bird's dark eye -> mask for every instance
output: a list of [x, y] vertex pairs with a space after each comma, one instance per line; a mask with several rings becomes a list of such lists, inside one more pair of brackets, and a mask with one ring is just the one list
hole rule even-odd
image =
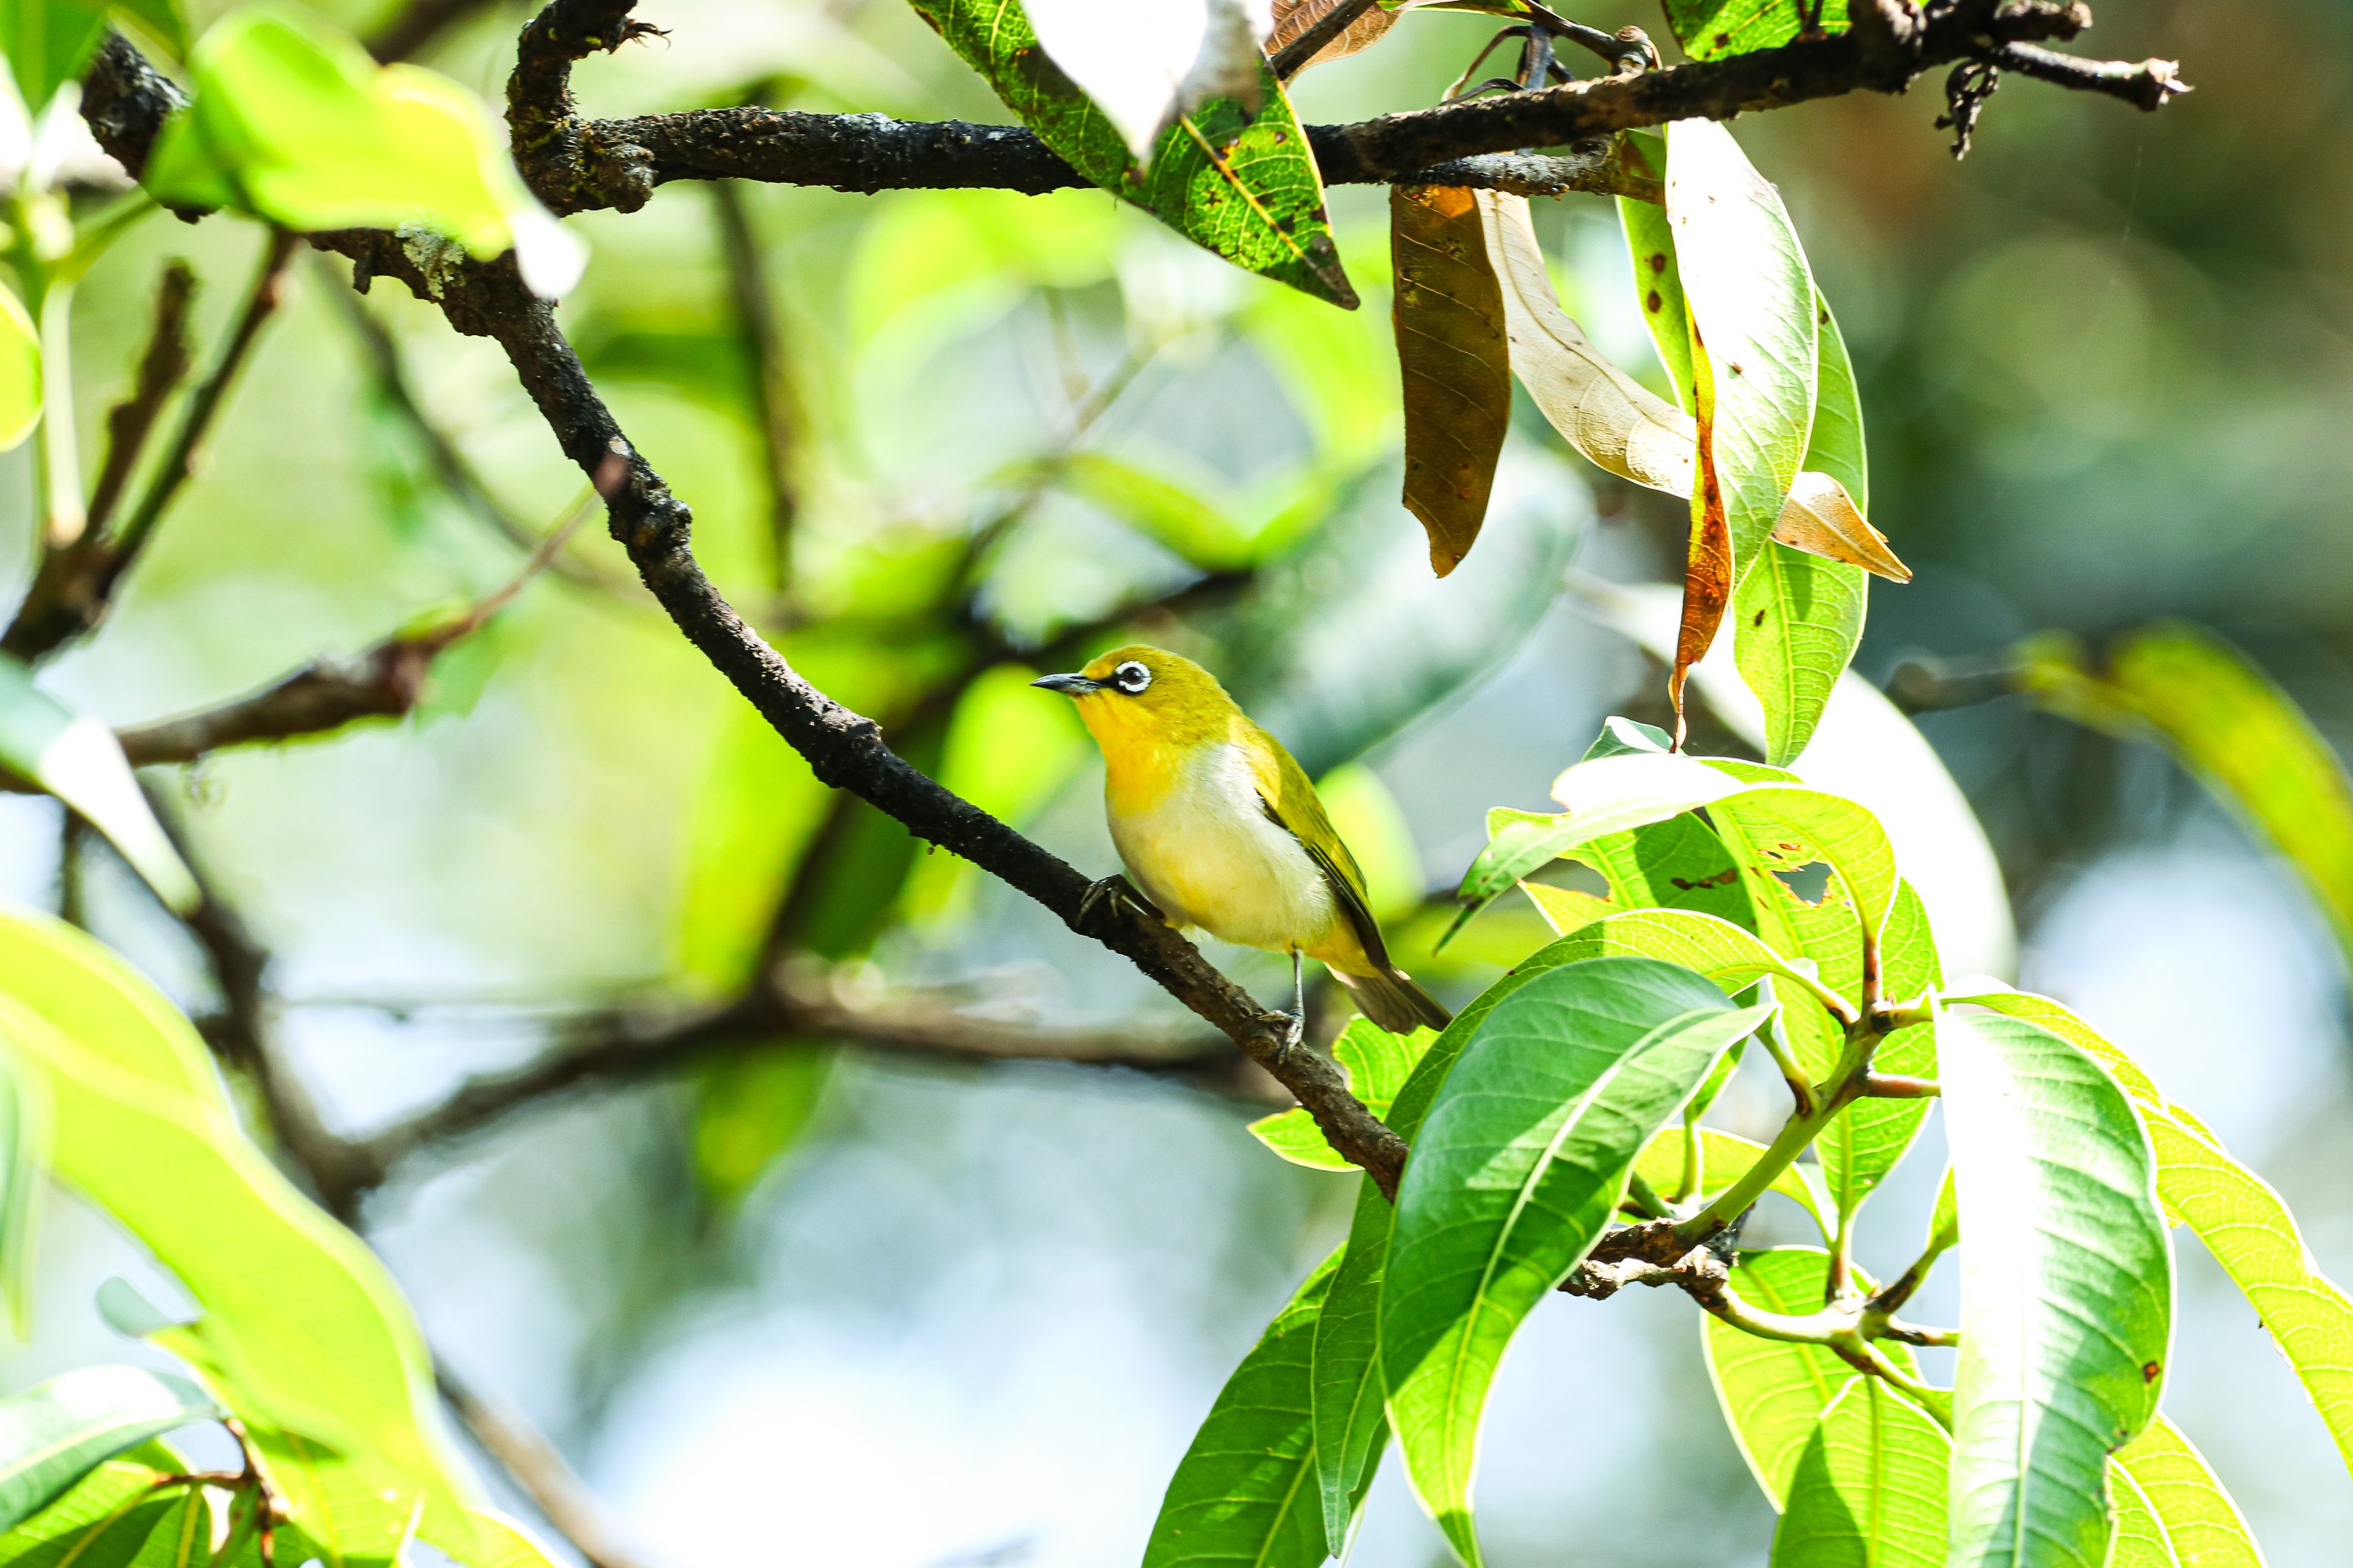
[[1131, 660], [1121, 663], [1113, 673], [1113, 684], [1123, 692], [1133, 695], [1140, 693], [1148, 688], [1154, 677], [1149, 668], [1139, 661]]

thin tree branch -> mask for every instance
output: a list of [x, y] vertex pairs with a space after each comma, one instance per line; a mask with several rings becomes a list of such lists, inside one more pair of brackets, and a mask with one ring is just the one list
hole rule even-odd
[[2021, 41], [2000, 46], [1989, 58], [2000, 68], [2064, 88], [2109, 94], [2148, 113], [2161, 108], [2173, 98], [2193, 89], [2180, 79], [2179, 62], [2152, 58], [2137, 63], [2085, 60]]
[[797, 444], [796, 403], [785, 348], [782, 315], [768, 279], [762, 251], [743, 192], [733, 182], [717, 181], [710, 185], [738, 334], [745, 353], [747, 390], [759, 437], [762, 473], [766, 485], [775, 582], [780, 593], [787, 590], [793, 579], [794, 535], [798, 509], [794, 461]]
[[589, 1568], [642, 1568], [645, 1560], [620, 1544], [608, 1517], [561, 1453], [515, 1409], [474, 1389], [437, 1355], [434, 1373], [438, 1394], [488, 1456], [502, 1468], [552, 1527], [578, 1551]]
[[176, 258], [166, 265], [157, 289], [153, 323], [129, 395], [112, 407], [107, 417], [108, 445], [88, 503], [86, 527], [93, 534], [102, 532], [127, 488], [148, 438], [169, 398], [194, 366], [186, 320], [195, 291], [195, 275], [185, 260]]

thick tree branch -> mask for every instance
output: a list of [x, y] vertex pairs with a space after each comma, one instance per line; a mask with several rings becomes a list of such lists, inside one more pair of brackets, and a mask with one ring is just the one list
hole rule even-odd
[[[1516, 150], [1596, 142], [1617, 132], [1694, 117], [1724, 118], [1868, 89], [1897, 93], [1926, 68], [1964, 58], [1993, 59], [2023, 49], [2014, 68], [2063, 86], [2110, 93], [2152, 110], [2183, 88], [2168, 61], [2135, 65], [2073, 59], [2020, 40], [2071, 37], [2090, 20], [2085, 9], [2023, 0], [1949, 7], [1924, 19], [1894, 0], [1857, 7], [1858, 29], [1728, 58], [1446, 103], [1354, 124], [1306, 127], [1326, 184], [1451, 183], [1546, 195], [1571, 189], [1648, 195], [1604, 156], [1546, 160]], [[1029, 131], [1016, 127], [896, 121], [879, 114], [829, 115], [738, 107], [600, 121], [573, 116], [566, 77], [555, 68], [548, 27], [570, 26], [596, 50], [626, 42], [626, 4], [563, 0], [533, 22], [510, 97], [519, 157], [537, 194], [557, 212], [641, 206], [658, 184], [683, 179], [740, 178], [866, 192], [897, 188], [1002, 188], [1034, 194], [1087, 184]]]

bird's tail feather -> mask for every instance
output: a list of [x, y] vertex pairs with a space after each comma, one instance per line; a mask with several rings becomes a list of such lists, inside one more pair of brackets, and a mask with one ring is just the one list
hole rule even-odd
[[1350, 990], [1361, 1012], [1377, 1026], [1394, 1034], [1407, 1034], [1420, 1026], [1442, 1030], [1451, 1020], [1451, 1015], [1423, 987], [1394, 965], [1383, 972], [1371, 974], [1353, 974], [1334, 968], [1333, 975]]

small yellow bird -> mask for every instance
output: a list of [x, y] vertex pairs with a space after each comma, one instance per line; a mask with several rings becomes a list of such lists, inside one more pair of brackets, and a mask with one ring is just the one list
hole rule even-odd
[[1079, 672], [1045, 676], [1032, 684], [1069, 694], [1106, 759], [1106, 811], [1114, 845], [1139, 889], [1171, 925], [1196, 927], [1229, 942], [1289, 953], [1294, 961], [1294, 995], [1303, 1022], [1303, 955], [1322, 961], [1376, 1025], [1395, 1034], [1447, 1025], [1451, 1016], [1428, 992], [1391, 963], [1367, 902], [1363, 876], [1301, 766], [1275, 738], [1247, 717], [1214, 677], [1191, 660], [1149, 646], [1129, 645], [1101, 656]]

